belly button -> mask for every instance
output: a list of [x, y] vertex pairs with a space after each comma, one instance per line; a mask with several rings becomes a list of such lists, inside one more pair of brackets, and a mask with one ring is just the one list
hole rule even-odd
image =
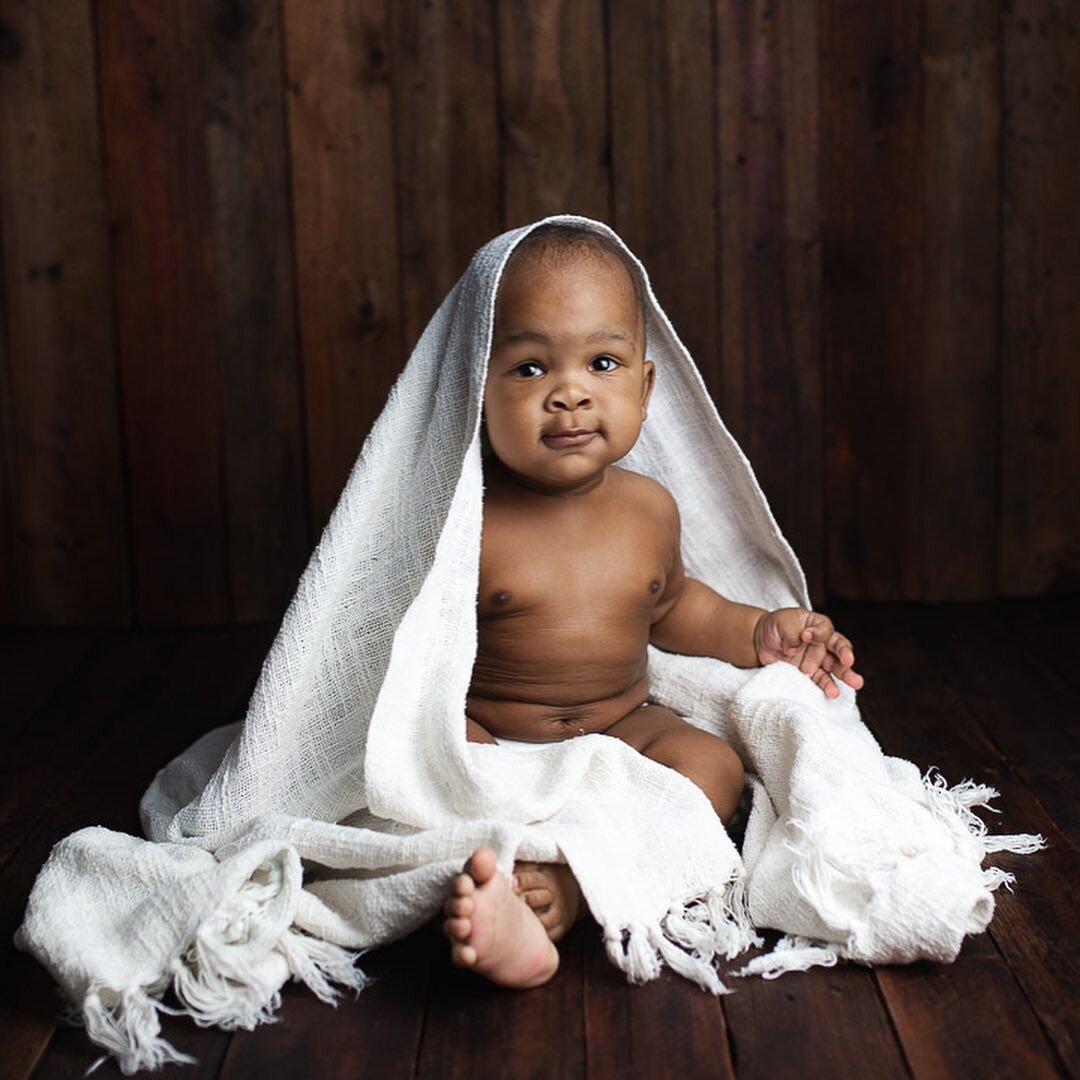
[[660, 588], [660, 584], [658, 580], [654, 580], [650, 582], [649, 588], [651, 592], [655, 594]]

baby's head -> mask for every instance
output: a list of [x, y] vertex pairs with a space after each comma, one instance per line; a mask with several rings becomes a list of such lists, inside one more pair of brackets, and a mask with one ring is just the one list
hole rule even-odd
[[583, 225], [564, 223], [547, 223], [533, 229], [516, 247], [503, 276], [504, 285], [508, 275], [521, 268], [556, 267], [579, 260], [591, 261], [604, 272], [623, 277], [632, 290], [637, 315], [641, 322], [642, 348], [644, 349], [644, 322], [645, 294], [640, 275], [624, 248], [607, 234]]
[[653, 385], [653, 364], [645, 359], [644, 291], [639, 275], [621, 248], [606, 236], [580, 226], [553, 224], [534, 229], [516, 248], [504, 272], [496, 301], [496, 315], [484, 404], [487, 435], [494, 455], [520, 480], [538, 490], [564, 493], [590, 489], [602, 480], [606, 467], [621, 459], [636, 443]]

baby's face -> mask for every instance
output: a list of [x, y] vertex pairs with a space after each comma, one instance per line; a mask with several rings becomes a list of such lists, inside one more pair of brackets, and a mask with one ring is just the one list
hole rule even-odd
[[512, 261], [500, 285], [484, 407], [488, 437], [494, 454], [518, 478], [537, 490], [563, 493], [591, 488], [602, 479], [605, 468], [625, 456], [637, 440], [652, 389], [654, 372], [652, 363], [644, 359], [644, 330], [634, 291], [626, 269], [614, 258], [585, 255], [559, 261], [527, 255], [520, 261]]

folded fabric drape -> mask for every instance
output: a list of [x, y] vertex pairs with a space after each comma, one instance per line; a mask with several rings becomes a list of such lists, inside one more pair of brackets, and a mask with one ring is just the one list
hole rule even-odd
[[[147, 841], [89, 828], [59, 843], [35, 884], [18, 941], [46, 965], [80, 1010], [90, 1035], [129, 1071], [182, 1059], [160, 1036], [161, 996], [168, 987], [196, 1022], [248, 1028], [272, 1015], [284, 980], [299, 978], [323, 998], [363, 984], [354, 953], [409, 933], [437, 911], [450, 879], [478, 845], [492, 846], [505, 873], [517, 859], [568, 862], [603, 933], [609, 957], [635, 982], [654, 978], [665, 965], [713, 992], [726, 991], [716, 967], [757, 941], [754, 927], [776, 927], [790, 936], [746, 970], [770, 974], [847, 957], [871, 963], [954, 958], [965, 935], [985, 929], [993, 910], [992, 888], [1009, 876], [981, 866], [989, 850], [1033, 850], [1038, 837], [990, 838], [970, 809], [993, 794], [971, 784], [950, 790], [906, 762], [884, 756], [860, 719], [852, 690], [829, 702], [811, 682], [785, 663], [754, 671], [649, 649], [651, 697], [731, 741], [752, 773], [753, 804], [741, 858], [705, 797], [691, 782], [604, 735], [590, 735], [528, 751], [465, 742], [464, 708], [476, 647], [476, 607], [483, 497], [480, 412], [498, 283], [507, 259], [531, 226], [504, 234], [482, 248], [429, 323], [363, 448], [272, 645], [242, 724], [211, 732], [159, 773], [141, 803]], [[647, 352], [658, 370], [648, 421], [625, 465], [665, 484], [680, 505], [686, 571], [734, 600], [770, 608], [809, 604], [804, 577], [753, 475], [641, 271], [646, 299]], [[560, 218], [613, 236], [607, 226], [577, 217]]]

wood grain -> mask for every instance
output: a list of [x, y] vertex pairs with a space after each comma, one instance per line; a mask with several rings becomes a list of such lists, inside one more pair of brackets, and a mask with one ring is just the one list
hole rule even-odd
[[247, 621], [279, 617], [291, 595], [309, 548], [303, 429], [290, 224], [281, 28], [277, 5], [218, 0], [203, 4], [202, 59], [206, 105], [206, 149], [212, 206], [211, 235], [215, 275], [215, 340], [221, 383], [225, 487], [227, 503], [229, 573], [232, 587], [232, 620]]
[[[877, 968], [876, 979], [915, 1076], [951, 1075], [966, 1069], [977, 1075], [1055, 1076], [1054, 1058], [1037, 1019], [998, 948], [987, 935], [967, 939], [959, 958], [952, 964]], [[1010, 813], [1004, 821], [986, 813], [992, 832], [1035, 831], [1054, 827], [1047, 817], [1019, 822], [1015, 815], [1018, 800], [1010, 794], [1019, 787], [1010, 768], [951, 690], [919, 644], [918, 621], [910, 608], [841, 609], [850, 634], [872, 644], [861, 652], [866, 659], [867, 689], [860, 695], [864, 716], [886, 751], [913, 760], [923, 769], [934, 764], [952, 784], [970, 776], [998, 787], [1009, 785], [1009, 798], [1000, 800]], [[1019, 875], [1018, 891], [1026, 889], [1030, 874], [1037, 871], [1041, 855], [1022, 860], [1007, 856], [991, 856], [990, 864], [1005, 864]], [[967, 690], [968, 680], [961, 675], [956, 685]], [[985, 1035], [987, 1023], [996, 1034], [991, 1041]], [[999, 904], [1008, 894], [998, 890]]]
[[923, 473], [920, 484], [920, 505], [912, 510], [919, 533], [917, 548], [907, 556], [921, 565], [921, 599], [960, 599], [994, 595], [997, 584], [997, 522], [999, 518], [999, 406], [1001, 239], [1000, 214], [1001, 91], [1000, 5], [992, 0], [962, 0], [958, 3], [925, 5], [923, 73], [924, 305], [922, 362], [911, 365], [919, 409], [911, 430]]
[[97, 72], [90, 5], [84, 0], [62, 0], [44, 5], [5, 5], [0, 13], [0, 225], [3, 234], [5, 347], [0, 348], [0, 457], [6, 479], [0, 483], [0, 617], [46, 623], [126, 622], [131, 614], [126, 517], [101, 139], [96, 103]]
[[[101, 1054], [80, 1028], [60, 1027], [49, 1042], [53, 1025], [61, 1003], [40, 980], [21, 978], [36, 964], [28, 957], [15, 953], [11, 940], [33, 881], [54, 842], [89, 823], [139, 834], [138, 801], [155, 768], [165, 763], [207, 730], [235, 718], [247, 697], [271, 636], [267, 626], [192, 633], [145, 679], [132, 677], [140, 695], [117, 711], [112, 726], [83, 753], [61, 759], [58, 772], [49, 774], [56, 792], [13, 857], [0, 872], [0, 972], [0, 1034], [26, 1029], [32, 1033], [35, 1044], [20, 1043], [22, 1060], [42, 1060], [36, 1075], [47, 1077], [81, 1075]], [[212, 1076], [231, 1036], [225, 1031], [197, 1028], [186, 1018], [163, 1018], [163, 1032], [179, 1049], [202, 1058], [201, 1071], [188, 1070], [182, 1074]], [[23, 760], [48, 761], [48, 735], [40, 747], [32, 747]], [[121, 1075], [111, 1060], [99, 1070], [106, 1077]], [[38, 996], [23, 997], [22, 986], [32, 987]], [[93, 714], [84, 739], [93, 734]]]
[[[96, 641], [94, 650], [67, 680], [58, 677], [52, 684], [51, 698], [20, 725], [15, 715], [6, 733], [7, 756], [0, 763], [0, 867], [13, 855], [38, 820], [67, 795], [65, 786], [55, 778], [73, 775], [106, 737], [125, 725], [124, 715], [149, 688], [168, 653], [177, 646], [177, 634], [171, 631], [145, 632], [116, 631]], [[50, 769], [27, 769], [24, 763], [36, 757], [49, 763]], [[57, 661], [63, 655], [57, 648]]]
[[1003, 10], [1004, 84], [1003, 299], [1002, 438], [1001, 592], [1007, 596], [1053, 590], [1076, 591], [1080, 584], [1080, 424], [1080, 216], [1076, 212], [1076, 193], [1080, 186], [1080, 17], [1074, 5], [1059, 0], [1016, 0]]
[[842, 965], [831, 969], [816, 969], [770, 981], [754, 978], [733, 981], [736, 991], [722, 1001], [731, 1037], [731, 1054], [736, 1075], [743, 1080], [791, 1075], [794, 1060], [800, 1076], [867, 1076], [897, 1078], [908, 1076], [905, 1061], [877, 991], [871, 970], [855, 965]]
[[[327, 1080], [370, 1076], [385, 1080], [409, 1080], [413, 1078], [426, 1010], [428, 973], [436, 957], [445, 960], [445, 940], [418, 933], [407, 940], [375, 951], [360, 961], [361, 968], [376, 980], [357, 996], [344, 995], [333, 1008], [317, 999], [305, 986], [292, 984], [284, 989], [279, 1022], [248, 1032], [237, 1032], [230, 1043], [219, 1075], [222, 1080], [241, 1080], [260, 1075], [301, 1080], [315, 1076]], [[434, 955], [431, 945], [441, 946]]]
[[[14, 556], [16, 531], [14, 526], [15, 480], [15, 465], [16, 459], [14, 435], [15, 420], [12, 389], [10, 383], [9, 345], [6, 333], [0, 333], [0, 623], [9, 623], [16, 618], [16, 601]], [[0, 289], [0, 327], [7, 325], [4, 290]], [[4, 30], [4, 24], [0, 21], [0, 35]]]
[[991, 959], [961, 957], [948, 967], [926, 963], [878, 968], [875, 973], [914, 1077], [982, 1076], [1052, 1078], [1060, 1076], [1053, 1054], [1025, 998], [1002, 959], [996, 955]]
[[599, 1080], [616, 1080], [625, 1077], [692, 1076], [699, 1074], [705, 1061], [709, 1077], [729, 1078], [734, 1076], [729, 1048], [729, 1034], [719, 999], [669, 972], [645, 986], [632, 986], [606, 956], [599, 928], [592, 927], [586, 946], [585, 1024], [586, 1044], [586, 1075]]
[[[982, 684], [1002, 663], [981, 637], [959, 632], [958, 612], [1015, 627], [1017, 604], [928, 609], [954, 641], [955, 657], [928, 638], [918, 607], [835, 604], [831, 612], [857, 644], [867, 681], [859, 706], [886, 751], [938, 766], [951, 782], [970, 776], [998, 787], [1000, 815], [987, 816], [991, 833], [1042, 832], [1050, 847], [1034, 856], [993, 855], [989, 861], [1017, 874], [1013, 893], [1000, 888], [990, 933], [967, 939], [956, 963], [870, 970], [853, 965], [766, 980], [730, 980], [736, 993], [718, 1000], [669, 975], [638, 989], [628, 986], [606, 960], [596, 926], [584, 921], [565, 942], [562, 970], [546, 988], [526, 993], [504, 992], [449, 966], [445, 944], [434, 925], [361, 961], [380, 981], [333, 1011], [299, 987], [286, 988], [281, 1023], [243, 1034], [198, 1029], [182, 1017], [165, 1019], [167, 1037], [200, 1057], [200, 1066], [174, 1075], [387, 1075], [537, 1076], [786, 1075], [793, 1059], [804, 1075], [1080, 1075], [1080, 854], [1043, 806], [1037, 780], [1030, 789], [997, 746], [1003, 713], [1013, 710], [1017, 728], [1027, 721], [1003, 683]], [[175, 650], [173, 632], [113, 631], [89, 639], [90, 653], [72, 651], [76, 636], [0, 631], [0, 674], [7, 682], [23, 663], [50, 669], [45, 642], [55, 641], [55, 670], [74, 662], [49, 699], [34, 706], [36, 722], [8, 738], [3, 786], [14, 785], [0, 816], [30, 824], [23, 841], [0, 869], [0, 1045], [5, 1075], [79, 1076], [98, 1055], [82, 1031], [54, 1026], [59, 1004], [45, 970], [9, 945], [34, 877], [54, 840], [91, 820], [130, 831], [137, 828], [136, 802], [152, 771], [208, 727], [237, 716], [270, 640], [272, 626], [185, 634]], [[1062, 684], [1019, 633], [1012, 658], [1038, 702]], [[1004, 688], [1002, 713], [983, 725], [987, 702]], [[1062, 604], [1046, 602], [1045, 624], [1053, 628]], [[1072, 738], [1066, 726], [1047, 738]]]
[[496, 6], [503, 198], [503, 219], [509, 228], [555, 213], [577, 213], [603, 220], [609, 219], [610, 152], [607, 100], [607, 61], [601, 1], [543, 0], [539, 3], [518, 0]]
[[821, 199], [819, 186], [818, 13], [815, 5], [759, 3], [718, 5], [718, 177], [723, 409], [729, 427], [749, 457], [780, 526], [803, 562], [812, 596], [823, 599], [823, 424], [821, 374]]
[[921, 595], [924, 566], [908, 553], [918, 548], [922, 508], [920, 438], [924, 287], [922, 257], [925, 228], [921, 193], [924, 170], [920, 84], [921, 62], [919, 23], [907, 2], [888, 0], [871, 6], [849, 1], [821, 5], [823, 178], [825, 243], [823, 255], [824, 392], [826, 435], [826, 584], [829, 594], [878, 600]]
[[719, 286], [716, 247], [718, 227], [715, 205], [715, 128], [713, 84], [713, 45], [715, 29], [711, 5], [703, 0], [662, 0], [656, 3], [617, 3], [608, 8], [611, 76], [611, 128], [614, 187], [613, 224], [647, 268], [654, 291], [698, 365], [715, 399], [719, 400], [722, 383], [718, 309]]
[[1080, 185], [1080, 22], [1064, 0], [787, 4], [660, 0], [355, 2], [59, 0], [0, 9], [0, 619], [48, 623], [223, 622], [277, 617], [418, 334], [476, 249], [503, 228], [567, 209], [612, 221], [639, 255], [807, 570], [813, 596], [927, 600], [1074, 591], [1080, 586], [1080, 404], [1080, 231], [1072, 194]]
[[136, 610], [140, 622], [214, 622], [227, 620], [230, 611], [219, 381], [215, 361], [210, 193], [206, 164], [204, 93], [199, 66], [199, 10], [185, 3], [150, 4], [144, 0], [119, 0], [96, 9], [101, 65], [101, 96], [105, 138], [126, 462], [129, 479]]
[[[1076, 697], [1061, 683], [1043, 671], [1037, 680], [1030, 676], [1042, 666], [1038, 656], [1027, 654], [1023, 641], [993, 618], [989, 605], [952, 607], [934, 617], [927, 611], [916, 614], [915, 630], [945, 678], [963, 688], [963, 695], [992, 741], [1023, 781], [1035, 791], [1060, 828], [1080, 847], [1080, 800], [1075, 779], [1080, 766], [1080, 732], [1070, 719], [1076, 716]], [[977, 653], [971, 646], [978, 641]]]
[[555, 978], [540, 987], [524, 992], [500, 988], [469, 972], [452, 967], [443, 945], [442, 961], [433, 969], [421, 1050], [415, 1075], [421, 1080], [492, 1080], [508, 1076], [530, 1080], [584, 1076], [583, 1048], [584, 1044], [583, 996], [584, 984], [583, 939], [588, 923], [581, 923], [560, 942], [560, 968]]
[[1080, 693], [1080, 666], [1075, 661], [1080, 652], [1080, 623], [1076, 620], [1076, 600], [1068, 594], [1058, 594], [1034, 599], [1011, 600], [994, 605], [994, 618], [1002, 632], [1020, 639], [1026, 652], [1037, 657], [1039, 662], [1052, 670], [1075, 693]]
[[409, 351], [448, 291], [467, 266], [474, 251], [502, 230], [494, 32], [491, 5], [481, 0], [434, 0], [425, 4], [394, 4], [394, 115], [398, 215], [402, 257], [402, 320], [405, 346]]
[[[1016, 874], [1014, 890], [999, 889], [989, 935], [1067, 1071], [1076, 1076], [1080, 1068], [1080, 966], [1074, 949], [1061, 943], [1080, 940], [1080, 854], [1044, 807], [1043, 787], [1035, 786], [1039, 798], [1017, 778], [1022, 769], [1004, 756], [995, 729], [985, 723], [988, 696], [981, 691], [983, 678], [1000, 666], [1000, 659], [985, 655], [981, 641], [965, 635], [957, 639], [957, 653], [968, 652], [970, 664], [945, 663], [936, 642], [925, 640], [925, 624], [920, 609], [845, 607], [838, 609], [852, 635], [873, 644], [863, 651], [868, 686], [859, 696], [865, 719], [887, 752], [911, 758], [922, 767], [935, 764], [952, 784], [970, 776], [999, 790], [998, 814], [986, 814], [990, 833], [1040, 833], [1047, 839], [1048, 850], [1029, 856], [992, 855], [988, 861]], [[966, 1023], [983, 1032], [987, 1013], [1012, 1015], [995, 1023], [995, 1037], [982, 1047], [986, 1058], [981, 1071], [999, 1075], [1026, 1075], [1037, 1043], [1020, 999], [1005, 976], [973, 973], [962, 967], [956, 977], [957, 989], [970, 979], [976, 1008]], [[956, 1037], [947, 1025], [935, 1037], [922, 1029], [907, 1036], [917, 1044], [908, 1052], [913, 1060], [949, 1059], [955, 1052]], [[914, 1015], [928, 1008], [925, 1000], [890, 1000], [890, 1009]], [[916, 989], [893, 982], [896, 992], [925, 997], [939, 993], [928, 984]], [[1025, 680], [1028, 686], [1040, 686], [1043, 680], [1034, 674]], [[1025, 713], [1019, 713], [1016, 726], [1025, 723]], [[963, 608], [937, 608], [940, 614]], [[1062, 730], [1051, 736], [1058, 744]]]
[[329, 0], [316, 6], [299, 0], [285, 0], [283, 20], [288, 88], [289, 162], [296, 265], [297, 313], [302, 356], [311, 534], [316, 535], [328, 518], [356, 456], [404, 360], [400, 323], [400, 297], [391, 82], [394, 60], [386, 0]]

